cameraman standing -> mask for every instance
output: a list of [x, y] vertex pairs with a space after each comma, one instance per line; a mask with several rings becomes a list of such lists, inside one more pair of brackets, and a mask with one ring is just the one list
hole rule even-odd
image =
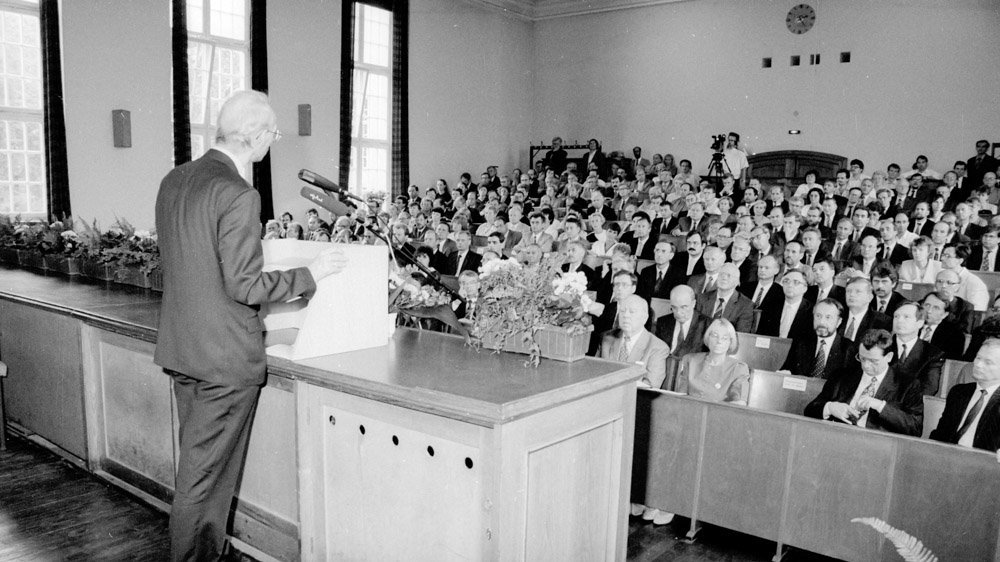
[[740, 135], [734, 132], [730, 132], [727, 137], [726, 145], [723, 154], [728, 170], [733, 176], [736, 181], [737, 188], [745, 187], [745, 171], [749, 166], [748, 160], [745, 152], [739, 148], [739, 143]]

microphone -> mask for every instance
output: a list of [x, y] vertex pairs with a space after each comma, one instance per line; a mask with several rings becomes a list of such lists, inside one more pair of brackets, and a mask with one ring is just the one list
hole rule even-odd
[[299, 194], [304, 198], [311, 201], [318, 206], [338, 216], [348, 215], [350, 211], [347, 206], [335, 198], [330, 196], [326, 193], [317, 189], [307, 186], [303, 186]]
[[299, 179], [317, 187], [325, 191], [335, 193], [342, 197], [350, 198], [362, 203], [366, 202], [358, 196], [351, 193], [337, 184], [326, 178], [306, 169], [301, 169], [298, 175]]

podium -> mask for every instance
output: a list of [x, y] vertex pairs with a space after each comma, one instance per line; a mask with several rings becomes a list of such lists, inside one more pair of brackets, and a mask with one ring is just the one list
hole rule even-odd
[[283, 270], [306, 266], [323, 250], [334, 247], [346, 254], [349, 263], [341, 273], [329, 276], [319, 281], [314, 295], [309, 299], [299, 298], [283, 303], [272, 303], [261, 307], [268, 355], [296, 360], [381, 346], [386, 346], [388, 339], [386, 326], [388, 309], [388, 253], [386, 247], [291, 240], [263, 240], [264, 271]]

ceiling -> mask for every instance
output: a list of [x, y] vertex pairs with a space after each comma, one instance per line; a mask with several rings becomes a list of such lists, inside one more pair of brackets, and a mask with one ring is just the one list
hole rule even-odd
[[474, 3], [500, 10], [513, 17], [533, 21], [578, 15], [598, 13], [640, 7], [684, 1], [686, 0], [469, 0]]

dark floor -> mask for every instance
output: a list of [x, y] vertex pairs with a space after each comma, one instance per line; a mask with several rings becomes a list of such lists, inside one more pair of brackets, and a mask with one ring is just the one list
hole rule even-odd
[[[158, 561], [167, 559], [167, 516], [39, 446], [18, 438], [8, 439], [8, 450], [0, 453], [0, 562], [84, 560], [115, 561], [124, 560]], [[770, 561], [775, 552], [774, 543], [716, 527], [705, 525], [692, 545], [683, 540], [690, 524], [688, 519], [677, 518], [671, 525], [655, 526], [638, 518], [631, 518], [629, 527], [628, 560], [637, 562], [698, 561]], [[786, 562], [818, 562], [831, 560], [792, 549], [783, 557]]]

